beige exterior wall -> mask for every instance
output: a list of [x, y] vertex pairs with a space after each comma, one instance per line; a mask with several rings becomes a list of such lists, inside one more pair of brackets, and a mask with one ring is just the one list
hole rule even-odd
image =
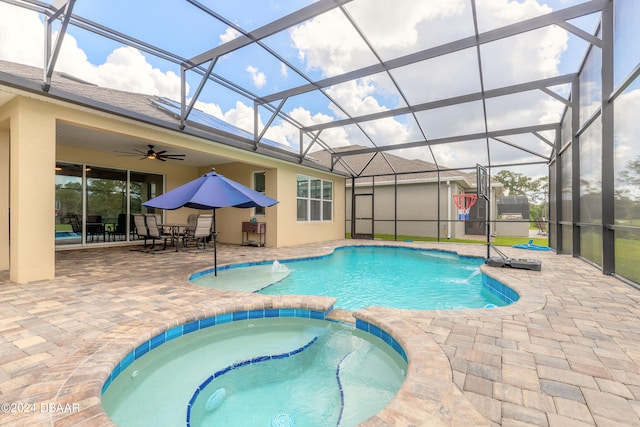
[[[23, 283], [41, 279], [52, 279], [55, 275], [54, 263], [55, 257], [52, 249], [54, 245], [54, 233], [55, 201], [54, 197], [55, 133], [55, 121], [45, 105], [29, 98], [17, 98], [8, 103], [0, 113], [0, 122], [9, 119], [9, 180], [2, 183], [9, 188], [9, 222], [1, 228], [10, 226], [8, 240], [4, 238], [2, 244], [9, 246], [9, 260], [10, 280]], [[7, 253], [5, 248], [1, 253]]]
[[[339, 176], [291, 164], [287, 164], [278, 169], [277, 187], [279, 200], [277, 224], [278, 234], [278, 246], [289, 246], [309, 242], [317, 242], [345, 238], [345, 207], [344, 178]], [[325, 222], [297, 222], [297, 174], [333, 181], [333, 220]]]
[[[266, 246], [273, 247], [278, 247], [278, 233], [277, 226], [278, 204], [265, 208], [265, 215], [255, 215], [254, 208], [226, 208], [216, 211], [216, 221], [218, 234], [218, 241], [233, 244], [242, 244], [242, 222], [250, 221], [255, 216], [257, 221], [266, 223]], [[265, 172], [266, 188], [265, 194], [270, 197], [279, 200], [277, 193], [277, 188], [274, 184], [277, 179], [277, 169], [242, 163], [233, 163], [216, 166], [216, 172], [253, 189], [253, 173], [258, 172]], [[257, 236], [247, 236], [252, 240], [257, 240]]]
[[[266, 245], [274, 247], [344, 238], [344, 179], [338, 176], [221, 144], [213, 146], [211, 142], [177, 132], [92, 110], [38, 97], [18, 97], [0, 109], [0, 264], [0, 269], [10, 268], [10, 279], [20, 283], [53, 278], [55, 274], [55, 162], [85, 163], [95, 167], [109, 167], [165, 175], [165, 192], [192, 180], [209, 171], [211, 167], [189, 167], [176, 162], [141, 161], [138, 157], [123, 156], [109, 150], [99, 151], [66, 144], [64, 140], [56, 140], [56, 124], [64, 122], [96, 131], [138, 138], [145, 142], [169, 147], [177, 153], [182, 148], [207, 152], [226, 158], [228, 162], [216, 167], [217, 172], [252, 188], [253, 171], [266, 172], [266, 194], [280, 202], [276, 206], [266, 208], [266, 215], [256, 219], [267, 223]], [[296, 177], [298, 173], [334, 181], [333, 222], [298, 223], [296, 219]], [[219, 241], [238, 244], [242, 241], [241, 222], [250, 220], [254, 214], [253, 209], [224, 208], [216, 211]], [[193, 210], [183, 208], [165, 212], [165, 221], [184, 223]], [[9, 221], [11, 240], [9, 244]]]
[[10, 145], [9, 122], [7, 118], [4, 123], [0, 122], [0, 270], [9, 270], [9, 186], [10, 156]]

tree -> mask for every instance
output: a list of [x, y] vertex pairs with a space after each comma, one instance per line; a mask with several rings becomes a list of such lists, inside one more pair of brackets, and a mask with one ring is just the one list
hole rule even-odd
[[535, 185], [530, 178], [522, 174], [506, 170], [502, 170], [497, 174], [493, 176], [494, 180], [501, 183], [509, 196], [527, 195], [527, 192], [536, 191]]
[[494, 180], [501, 183], [509, 196], [526, 196], [530, 204], [530, 218], [548, 217], [548, 194], [549, 184], [547, 175], [534, 180], [523, 174], [506, 170], [502, 170], [493, 177]]
[[629, 185], [626, 187], [620, 185], [617, 187], [622, 189], [622, 192], [627, 193], [633, 198], [635, 197], [636, 200], [640, 198], [637, 194], [637, 189], [640, 188], [640, 156], [634, 159], [629, 161], [626, 166], [626, 169], [619, 172], [618, 176], [618, 180], [622, 183], [626, 183]]

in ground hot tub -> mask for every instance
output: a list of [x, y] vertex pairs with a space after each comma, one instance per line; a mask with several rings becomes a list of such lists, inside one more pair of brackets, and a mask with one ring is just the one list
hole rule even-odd
[[360, 321], [358, 327], [324, 319], [325, 313], [301, 309], [273, 309], [230, 313], [193, 322], [170, 329], [142, 344], [120, 362], [103, 387], [102, 403], [107, 413], [116, 424], [122, 427], [140, 425], [169, 426], [211, 426], [215, 425], [270, 426], [355, 426], [377, 413], [392, 400], [404, 380], [407, 367], [406, 355], [400, 345], [384, 331], [374, 334], [369, 332], [368, 324]]

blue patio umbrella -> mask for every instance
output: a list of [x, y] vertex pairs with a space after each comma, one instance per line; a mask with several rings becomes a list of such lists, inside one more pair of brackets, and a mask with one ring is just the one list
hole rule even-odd
[[215, 210], [221, 208], [228, 207], [245, 208], [274, 206], [278, 201], [217, 173], [212, 168], [212, 171], [194, 180], [143, 203], [144, 207], [172, 210], [185, 207], [203, 210], [213, 210], [214, 274], [217, 275], [217, 260]]

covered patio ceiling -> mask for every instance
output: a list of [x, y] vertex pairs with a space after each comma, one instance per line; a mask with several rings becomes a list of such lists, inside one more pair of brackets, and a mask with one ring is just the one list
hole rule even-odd
[[[385, 156], [389, 153], [420, 161], [436, 170], [473, 169], [477, 163], [497, 169], [549, 164], [556, 154], [556, 136], [588, 48], [602, 46], [598, 28], [602, 9], [608, 4], [608, 0], [430, 0], [426, 1], [404, 0], [309, 0], [217, 2], [213, 0], [127, 1], [96, 2], [84, 0], [41, 1], [33, 0], [0, 0], [10, 7], [36, 12], [45, 20], [43, 42], [51, 34], [43, 78], [43, 86], [47, 91], [54, 71], [63, 71], [102, 86], [126, 89], [127, 74], [116, 58], [138, 53], [151, 70], [171, 79], [173, 86], [149, 94], [176, 101], [162, 107], [179, 117], [181, 128], [219, 126], [220, 119], [250, 134], [254, 145], [276, 142], [288, 146], [300, 159], [322, 149], [334, 154], [326, 167], [339, 169], [357, 177], [371, 175], [361, 161], [349, 163], [350, 155]], [[86, 65], [70, 68], [78, 49], [87, 54]], [[388, 160], [388, 173], [397, 172]]]

